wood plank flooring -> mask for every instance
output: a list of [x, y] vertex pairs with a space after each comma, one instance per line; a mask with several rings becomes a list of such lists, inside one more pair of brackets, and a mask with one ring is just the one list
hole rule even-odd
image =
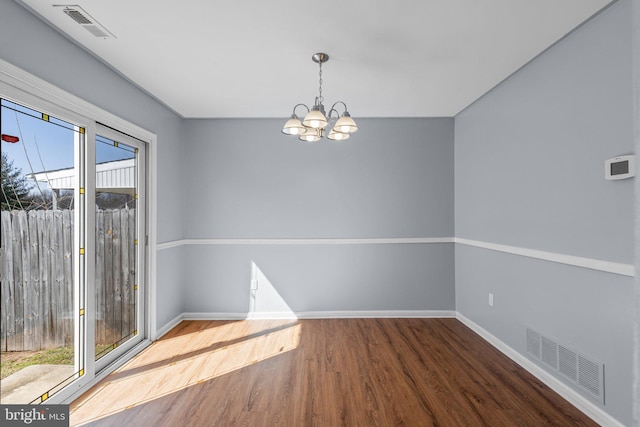
[[494, 348], [456, 319], [329, 319], [317, 320], [185, 321], [71, 404], [71, 425], [110, 426], [451, 426], [597, 426], [594, 422]]

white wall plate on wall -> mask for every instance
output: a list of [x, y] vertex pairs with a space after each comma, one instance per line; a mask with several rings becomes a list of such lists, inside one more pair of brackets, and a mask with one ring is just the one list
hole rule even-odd
[[605, 178], [608, 180], [617, 180], [635, 177], [635, 155], [626, 155], [605, 160]]

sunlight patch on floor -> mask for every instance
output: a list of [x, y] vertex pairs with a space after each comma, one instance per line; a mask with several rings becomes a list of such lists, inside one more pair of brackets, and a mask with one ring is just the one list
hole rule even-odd
[[[84, 397], [80, 398], [81, 402], [72, 409], [71, 418], [73, 425], [80, 425], [108, 416], [229, 373], [298, 348], [302, 325], [273, 321], [270, 325], [270, 329], [251, 330], [250, 320], [219, 326], [231, 333], [223, 336], [222, 347], [216, 348], [217, 343], [208, 336], [196, 338], [191, 334], [185, 336], [185, 341], [171, 343], [171, 349], [179, 354], [173, 362], [168, 355], [163, 355], [164, 363], [158, 363], [151, 358], [145, 361], [143, 353], [122, 368], [110, 375], [105, 382]], [[233, 326], [245, 332], [245, 338], [239, 337], [228, 329]], [[153, 344], [154, 353], [158, 353], [158, 347], [167, 343], [160, 341]], [[217, 327], [207, 330], [212, 337], [219, 334]], [[94, 418], [88, 419], [89, 413]], [[189, 348], [189, 340], [193, 341]]]
[[[198, 331], [186, 333], [177, 332], [174, 336], [172, 331], [154, 343], [154, 351], [145, 351], [138, 357], [133, 359], [120, 368], [119, 372], [130, 369], [134, 369], [140, 366], [147, 366], [152, 363], [157, 363], [164, 362], [179, 355], [183, 355], [190, 352], [197, 352], [220, 344], [221, 342], [242, 339], [253, 334], [261, 333], [261, 330], [257, 329], [247, 322], [242, 320], [230, 321], [225, 324], [218, 324], [214, 327], [206, 327]], [[186, 324], [194, 321], [186, 320], [175, 328], [180, 328]], [[292, 324], [289, 319], [285, 324]], [[284, 323], [277, 323], [278, 327]]]

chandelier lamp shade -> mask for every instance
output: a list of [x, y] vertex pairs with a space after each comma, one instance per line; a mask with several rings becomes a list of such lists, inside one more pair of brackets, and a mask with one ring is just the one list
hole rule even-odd
[[[358, 127], [353, 119], [347, 110], [346, 104], [342, 101], [338, 101], [333, 104], [327, 113], [323, 104], [324, 100], [322, 93], [322, 64], [328, 61], [329, 57], [326, 53], [317, 53], [312, 56], [312, 60], [319, 64], [319, 94], [315, 99], [314, 105], [310, 108], [306, 105], [301, 103], [294, 106], [291, 116], [285, 123], [282, 130], [284, 134], [296, 136], [303, 141], [310, 142], [314, 142], [318, 141], [326, 136], [328, 139], [336, 141], [344, 140], [350, 137], [350, 134], [357, 131]], [[304, 118], [301, 121], [296, 112], [300, 107], [306, 110]], [[344, 109], [341, 115], [337, 108]]]

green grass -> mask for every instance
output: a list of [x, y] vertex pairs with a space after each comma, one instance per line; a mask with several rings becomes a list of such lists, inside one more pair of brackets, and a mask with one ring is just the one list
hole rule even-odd
[[[105, 351], [109, 348], [113, 349], [113, 344], [109, 345], [103, 344], [96, 344], [95, 351], [96, 357], [100, 358], [109, 353], [109, 351]], [[105, 352], [104, 354], [102, 353], [104, 350]]]
[[[16, 372], [28, 366], [42, 364], [69, 365], [74, 365], [74, 352], [72, 347], [59, 347], [61, 348], [50, 349], [33, 352], [0, 352], [0, 379], [3, 379]], [[96, 354], [101, 354], [99, 353], [114, 345], [96, 344]]]
[[39, 351], [24, 357], [17, 358], [11, 357], [11, 352], [0, 354], [0, 379], [3, 379], [12, 374], [30, 365], [46, 364], [67, 365], [74, 365], [74, 352], [72, 347], [59, 347], [61, 348], [50, 349]]

